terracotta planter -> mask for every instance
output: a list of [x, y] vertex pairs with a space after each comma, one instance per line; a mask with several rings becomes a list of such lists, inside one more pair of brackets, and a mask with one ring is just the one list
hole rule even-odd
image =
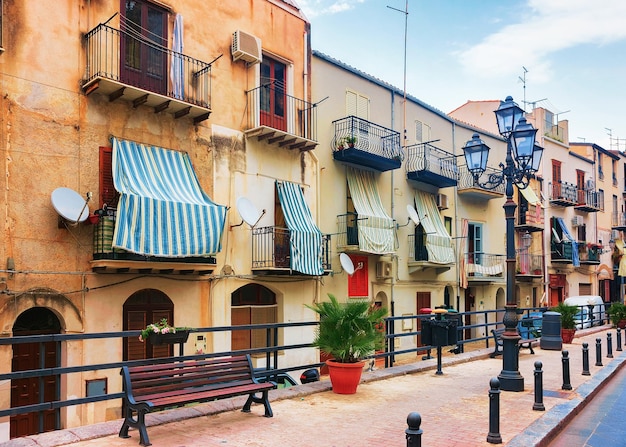
[[184, 343], [187, 342], [189, 335], [189, 331], [178, 331], [175, 333], [169, 333], [163, 334], [151, 333], [148, 338], [151, 344], [155, 345], [172, 344]]
[[571, 344], [574, 338], [574, 337], [576, 330], [574, 329], [563, 329], [562, 327], [561, 332], [561, 336], [563, 343]]
[[617, 327], [621, 329], [625, 329], [626, 327], [626, 320], [620, 320], [617, 325]]
[[342, 363], [327, 359], [326, 364], [328, 367], [333, 392], [339, 394], [355, 394], [361, 378], [362, 371], [365, 365], [363, 361], [355, 363]]

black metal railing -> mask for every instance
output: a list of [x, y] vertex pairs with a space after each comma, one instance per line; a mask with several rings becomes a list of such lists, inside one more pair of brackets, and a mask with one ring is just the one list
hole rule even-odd
[[[272, 226], [266, 227], [254, 228], [252, 232], [252, 268], [255, 269], [265, 268], [290, 269], [291, 253], [290, 249], [291, 231], [286, 228]], [[326, 234], [322, 234], [321, 243], [321, 259], [323, 270], [327, 271], [332, 269], [330, 261], [330, 235]]]
[[587, 206], [593, 208], [600, 209], [604, 209], [603, 198], [603, 191], [597, 191], [594, 189], [590, 189], [587, 188], [583, 189], [577, 189], [577, 206]]
[[458, 190], [461, 191], [471, 189], [478, 189], [504, 195], [505, 191], [505, 182], [501, 183], [495, 188], [491, 190], [481, 187], [479, 183], [486, 183], [490, 175], [502, 172], [492, 167], [487, 167], [485, 171], [478, 180], [478, 183], [475, 179], [472, 173], [468, 170], [466, 165], [461, 165], [459, 168]]
[[[107, 79], [206, 108], [211, 108], [211, 65], [207, 63], [164, 47], [139, 36], [116, 29], [104, 24], [100, 24], [86, 34], [86, 77], [83, 82], [85, 86], [99, 78]], [[170, 69], [174, 64], [177, 68], [175, 78], [170, 79]]]
[[442, 149], [436, 147], [428, 143], [421, 143], [407, 147], [407, 153], [406, 172], [418, 172], [427, 171], [437, 175], [443, 177], [457, 181], [459, 174], [456, 157], [452, 154]]
[[264, 126], [284, 132], [295, 136], [317, 142], [317, 106], [303, 99], [292, 96], [286, 93], [285, 89], [272, 83], [268, 83], [247, 91], [247, 129], [253, 129]]
[[528, 250], [520, 250], [517, 256], [516, 261], [516, 275], [543, 276], [544, 266], [544, 257], [541, 255], [531, 254], [526, 251]]
[[595, 244], [579, 243], [578, 246], [579, 258], [580, 262], [585, 263], [599, 263], [602, 250], [602, 246]]
[[[336, 238], [337, 242], [337, 247], [340, 249], [350, 246], [359, 246], [359, 240], [358, 231], [359, 221], [365, 221], [370, 218], [366, 216], [364, 217], [354, 213], [347, 213], [342, 215], [337, 215], [338, 229], [338, 233]], [[389, 236], [393, 238], [394, 242], [396, 239], [397, 227], [395, 219], [393, 219], [389, 229], [393, 229], [393, 234]]]
[[611, 219], [612, 219], [611, 223], [612, 227], [626, 227], [626, 213], [614, 212], [611, 215]]
[[573, 252], [572, 243], [569, 241], [563, 241], [559, 242], [551, 241], [551, 261], [562, 261], [573, 262]]
[[560, 181], [558, 182], [550, 182], [549, 186], [550, 196], [550, 200], [564, 200], [575, 204], [578, 200], [577, 193], [577, 185], [567, 182]]
[[486, 277], [503, 278], [505, 277], [506, 265], [506, 255], [475, 252], [474, 253], [465, 253], [465, 271], [468, 278]]
[[384, 127], [355, 116], [350, 116], [337, 120], [333, 121], [334, 129], [334, 135], [331, 141], [331, 145], [333, 152], [337, 152], [346, 148], [354, 148], [360, 151], [386, 158], [402, 161], [404, 155], [400, 143], [400, 133], [391, 129]]

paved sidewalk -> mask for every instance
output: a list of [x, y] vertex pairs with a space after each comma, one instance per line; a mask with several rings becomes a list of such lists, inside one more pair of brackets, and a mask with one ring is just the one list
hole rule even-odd
[[[254, 405], [251, 414], [242, 413], [243, 398], [205, 404], [148, 415], [150, 439], [154, 447], [211, 447], [215, 446], [250, 447], [311, 447], [321, 445], [332, 447], [375, 446], [406, 447], [407, 415], [417, 411], [422, 417], [422, 447], [441, 446], [450, 447], [491, 446], [486, 440], [489, 429], [489, 380], [501, 373], [502, 358], [490, 359], [491, 348], [444, 358], [443, 375], [436, 375], [436, 359], [363, 373], [363, 381], [355, 395], [338, 395], [331, 392], [328, 380], [270, 392], [274, 418], [264, 418], [262, 408]], [[626, 361], [626, 354], [616, 351], [615, 330], [605, 326], [578, 332], [575, 342], [563, 346], [569, 353], [572, 391], [562, 391], [562, 356], [560, 351], [543, 350], [536, 346], [534, 355], [523, 349], [519, 357], [519, 369], [525, 380], [524, 392], [500, 392], [500, 429], [503, 445], [514, 447], [545, 446], [564, 421], [573, 416]], [[122, 439], [117, 436], [122, 421], [118, 420], [105, 423], [20, 438], [0, 445], [7, 447], [126, 447], [138, 445], [139, 437], [136, 430], [131, 430], [131, 439]], [[542, 361], [545, 411], [533, 411], [534, 395], [534, 373], [536, 361]], [[582, 342], [589, 343], [590, 376], [582, 376]], [[613, 333], [613, 358], [607, 358], [606, 333]], [[596, 338], [602, 341], [602, 366], [596, 366]]]

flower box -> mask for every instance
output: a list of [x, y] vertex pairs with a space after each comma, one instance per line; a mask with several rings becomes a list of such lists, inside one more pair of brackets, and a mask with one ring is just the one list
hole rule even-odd
[[187, 342], [189, 335], [190, 330], [180, 330], [176, 332], [164, 333], [151, 333], [148, 337], [149, 342], [154, 345], [172, 344], [176, 344], [183, 343]]

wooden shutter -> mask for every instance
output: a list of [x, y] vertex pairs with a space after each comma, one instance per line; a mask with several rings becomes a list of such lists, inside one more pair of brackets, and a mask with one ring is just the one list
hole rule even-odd
[[109, 207], [116, 208], [120, 194], [115, 190], [114, 185], [112, 171], [112, 147], [100, 147], [100, 156], [99, 160], [100, 178], [99, 187], [100, 185], [100, 209], [106, 204]]

